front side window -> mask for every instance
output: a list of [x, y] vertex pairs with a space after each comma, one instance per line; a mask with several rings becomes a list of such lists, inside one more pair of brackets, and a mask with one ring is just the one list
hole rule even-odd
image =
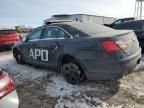
[[51, 38], [56, 38], [58, 33], [58, 28], [54, 27], [50, 27], [46, 28], [44, 35], [42, 38], [44, 39]]
[[41, 29], [37, 29], [35, 30], [31, 33], [30, 34], [29, 36], [28, 34], [27, 41], [33, 40], [40, 39], [41, 34], [42, 32], [42, 28]]

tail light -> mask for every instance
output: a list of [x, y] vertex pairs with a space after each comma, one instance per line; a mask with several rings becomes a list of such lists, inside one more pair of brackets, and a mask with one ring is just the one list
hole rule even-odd
[[106, 41], [102, 43], [102, 44], [104, 48], [107, 52], [112, 52], [119, 51], [123, 49], [126, 49], [127, 47], [127, 45], [122, 41]]
[[127, 45], [121, 40], [114, 42], [118, 45], [120, 45], [118, 46], [122, 49], [127, 49]]
[[10, 78], [9, 74], [3, 71], [0, 71], [1, 75], [0, 73], [0, 99], [1, 99], [5, 96], [7, 95], [14, 90], [15, 90], [15, 87], [13, 83], [11, 78]]

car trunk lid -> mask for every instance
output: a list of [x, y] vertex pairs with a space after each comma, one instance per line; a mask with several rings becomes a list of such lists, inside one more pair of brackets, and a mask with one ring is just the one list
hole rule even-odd
[[90, 34], [92, 38], [93, 37], [102, 38], [102, 43], [105, 42], [109, 41], [113, 41], [120, 49], [120, 50], [115, 51], [118, 52], [118, 56], [119, 55], [123, 56], [121, 55], [129, 56], [133, 54], [138, 53], [136, 52], [140, 49], [139, 44], [139, 43], [136, 36], [134, 32], [130, 30], [112, 30], [107, 32], [95, 34], [94, 33]]

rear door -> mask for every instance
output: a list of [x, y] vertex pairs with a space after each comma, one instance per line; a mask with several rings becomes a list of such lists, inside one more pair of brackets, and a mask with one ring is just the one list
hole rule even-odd
[[22, 46], [23, 50], [22, 48], [23, 52], [23, 55], [26, 62], [33, 64], [39, 64], [40, 56], [40, 46], [39, 45], [42, 33], [43, 33], [44, 28], [38, 28], [34, 30], [33, 30], [27, 37], [25, 41], [23, 43], [23, 48]]

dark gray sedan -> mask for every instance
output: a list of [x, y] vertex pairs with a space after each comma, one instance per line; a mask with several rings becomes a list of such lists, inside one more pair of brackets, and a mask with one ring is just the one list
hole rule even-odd
[[18, 108], [19, 104], [19, 100], [17, 94], [14, 84], [8, 73], [3, 70], [0, 69], [0, 108]]
[[112, 29], [104, 26], [93, 23], [79, 22], [65, 22], [61, 23], [54, 23], [39, 27], [34, 29], [27, 37], [24, 41], [15, 45], [13, 52], [14, 57], [18, 63], [22, 64], [27, 63], [39, 66], [47, 67], [51, 67], [61, 71], [64, 77], [69, 83], [73, 84], [77, 84], [85, 78], [92, 80], [111, 80], [116, 79], [122, 76], [126, 72], [131, 70], [139, 63], [141, 56], [141, 49], [139, 46], [138, 40], [133, 31], [117, 30]]

